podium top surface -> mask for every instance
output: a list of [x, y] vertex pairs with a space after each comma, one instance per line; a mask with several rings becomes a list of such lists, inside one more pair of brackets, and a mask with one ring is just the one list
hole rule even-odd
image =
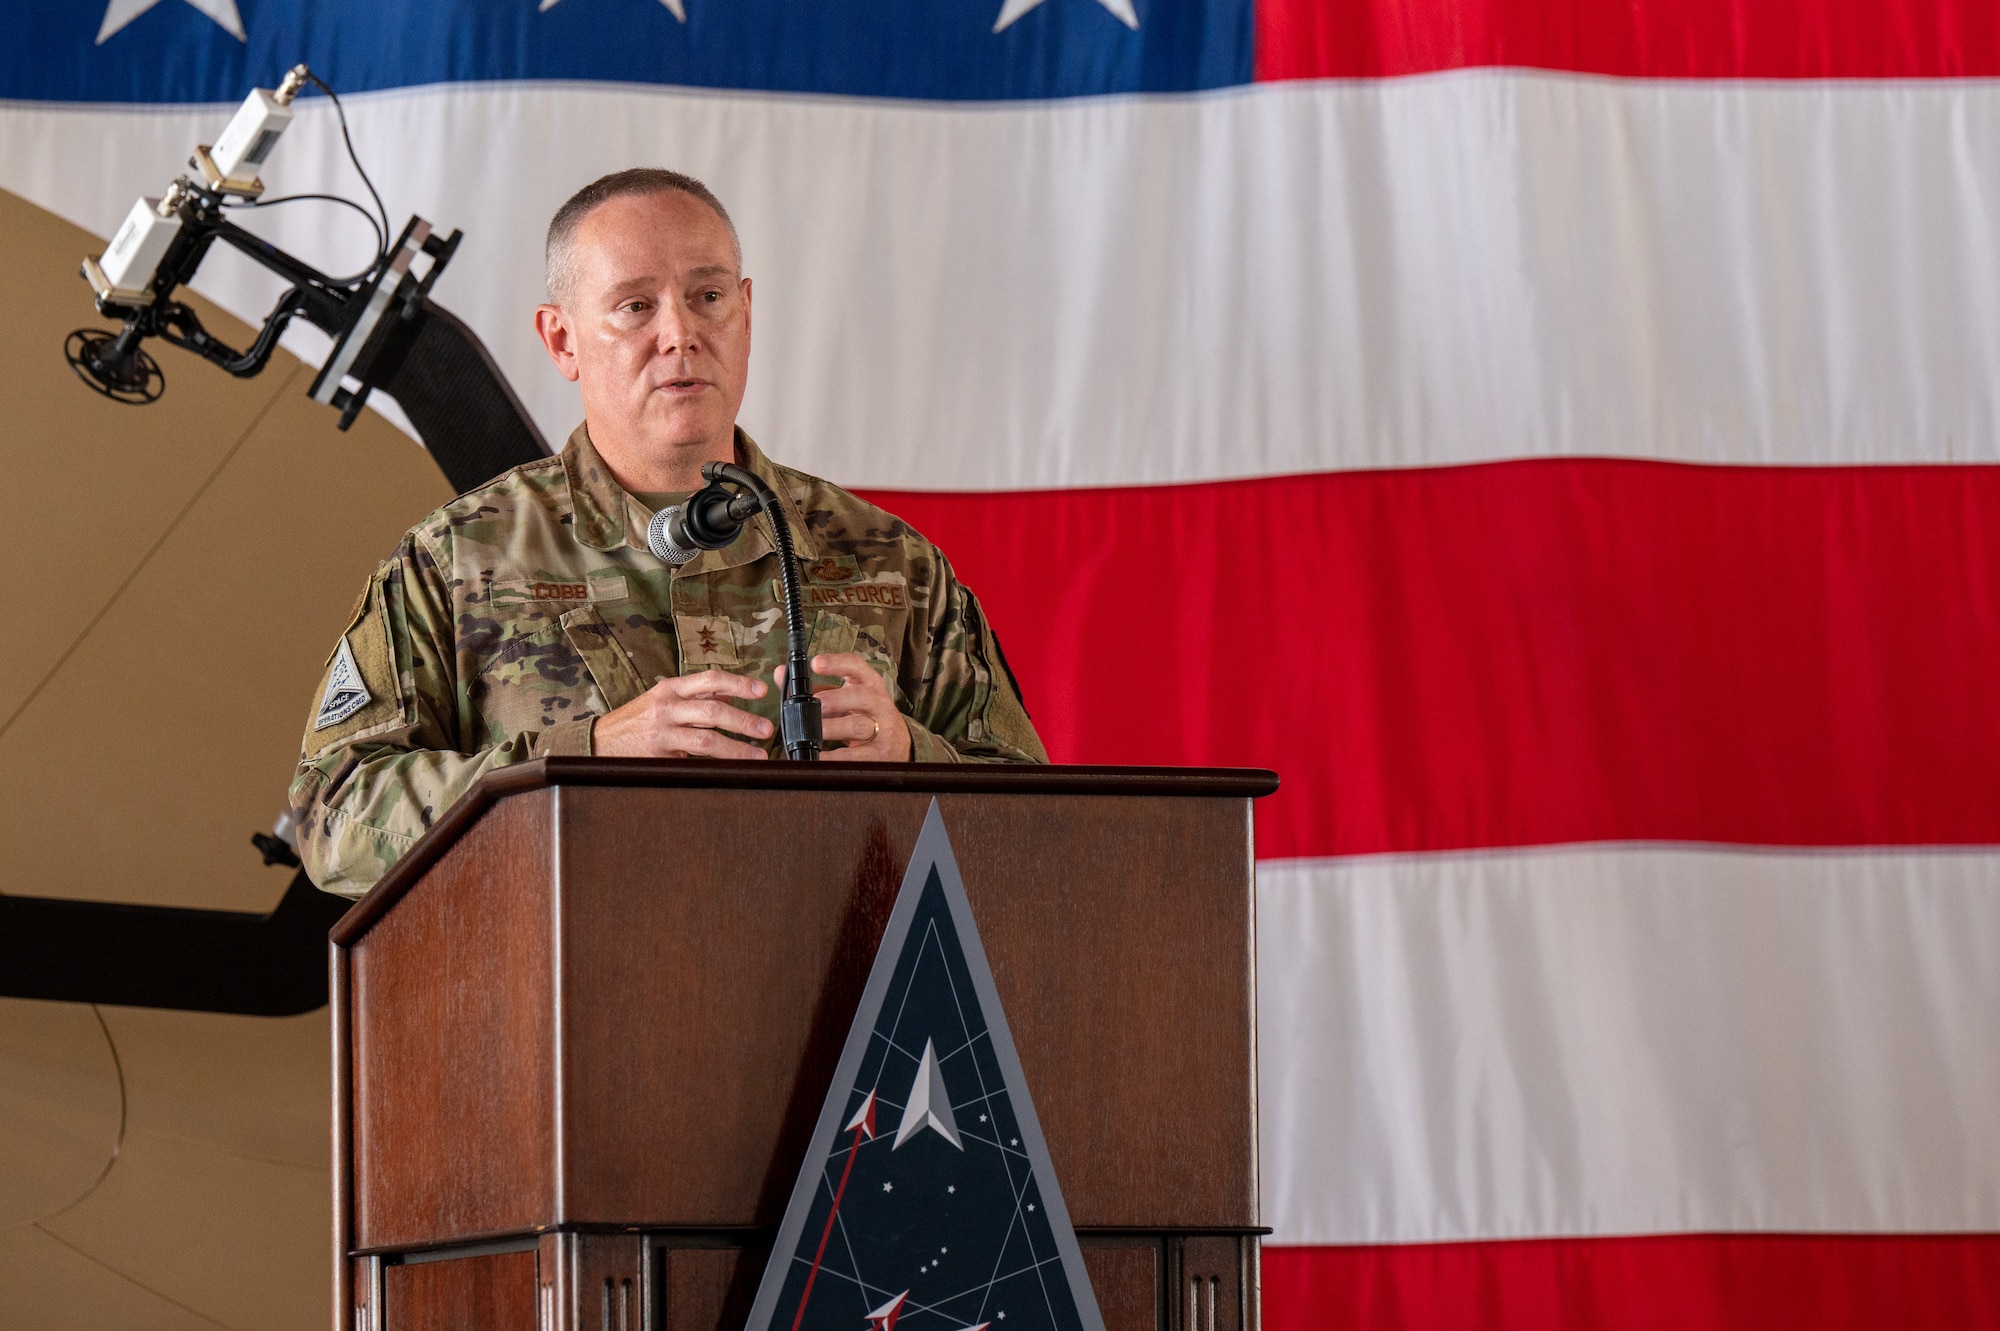
[[331, 930], [332, 943], [343, 947], [365, 933], [487, 810], [504, 797], [554, 787], [691, 788], [709, 790], [891, 792], [907, 794], [1146, 797], [1256, 799], [1277, 791], [1279, 775], [1266, 769], [983, 764], [730, 762], [721, 760], [552, 757], [492, 770], [450, 809]]

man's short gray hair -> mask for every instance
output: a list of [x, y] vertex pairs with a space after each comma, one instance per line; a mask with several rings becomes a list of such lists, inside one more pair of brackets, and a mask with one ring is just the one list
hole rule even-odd
[[732, 220], [723, 204], [705, 184], [690, 175], [662, 168], [637, 167], [602, 176], [574, 194], [557, 210], [549, 225], [545, 245], [545, 278], [550, 301], [561, 306], [572, 297], [576, 280], [575, 235], [585, 217], [601, 205], [615, 198], [678, 192], [694, 197], [714, 211], [728, 229], [739, 275], [742, 267], [742, 247]]

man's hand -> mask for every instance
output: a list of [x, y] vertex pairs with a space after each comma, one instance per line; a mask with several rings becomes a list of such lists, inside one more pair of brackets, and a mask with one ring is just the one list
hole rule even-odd
[[770, 738], [775, 728], [770, 721], [747, 712], [724, 700], [762, 698], [768, 687], [761, 681], [713, 669], [696, 674], [662, 679], [644, 694], [596, 720], [592, 733], [592, 753], [601, 756], [636, 757], [699, 757], [737, 759], [767, 759], [764, 749], [725, 736], [724, 731], [760, 740]]
[[[837, 677], [843, 681], [838, 688], [816, 693], [822, 705], [823, 739], [845, 741], [845, 748], [824, 750], [822, 757], [828, 761], [908, 762], [913, 749], [909, 731], [882, 678], [858, 652], [817, 655], [810, 662], [814, 674]], [[780, 665], [775, 674], [780, 689], [783, 685], [787, 667]]]

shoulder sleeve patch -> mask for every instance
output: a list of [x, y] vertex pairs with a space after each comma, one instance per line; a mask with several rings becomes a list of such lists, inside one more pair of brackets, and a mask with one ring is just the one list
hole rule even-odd
[[404, 722], [395, 656], [390, 634], [383, 581], [379, 574], [367, 587], [327, 664], [302, 747], [312, 757], [366, 732], [389, 729]]
[[323, 730], [349, 718], [371, 701], [372, 696], [361, 676], [348, 637], [343, 635], [332, 662], [313, 726], [315, 731]]

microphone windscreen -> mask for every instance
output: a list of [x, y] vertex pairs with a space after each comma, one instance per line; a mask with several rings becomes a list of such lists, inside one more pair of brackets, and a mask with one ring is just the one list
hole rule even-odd
[[648, 547], [655, 556], [664, 562], [673, 565], [680, 565], [691, 561], [701, 552], [697, 549], [682, 547], [674, 543], [669, 530], [673, 520], [681, 514], [681, 507], [677, 505], [657, 511], [647, 525], [646, 538]]

